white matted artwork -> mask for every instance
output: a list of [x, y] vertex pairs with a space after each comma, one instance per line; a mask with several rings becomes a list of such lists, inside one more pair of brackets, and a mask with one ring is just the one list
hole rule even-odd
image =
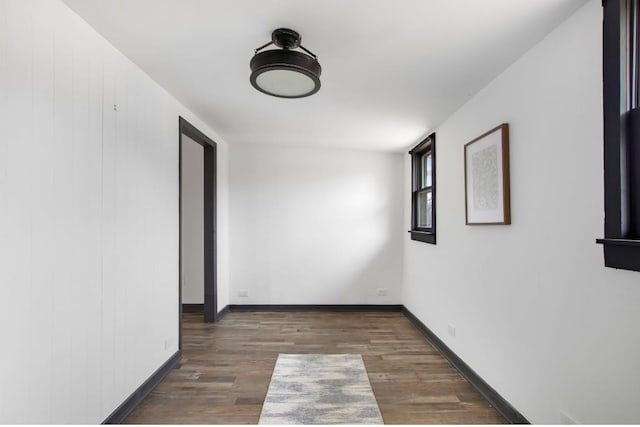
[[465, 219], [467, 225], [505, 225], [511, 223], [510, 210], [509, 161], [509, 149], [508, 124], [504, 123], [464, 145], [465, 182]]

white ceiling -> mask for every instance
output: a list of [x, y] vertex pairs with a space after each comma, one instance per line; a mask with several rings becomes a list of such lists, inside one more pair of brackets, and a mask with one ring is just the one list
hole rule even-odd
[[[413, 145], [583, 4], [587, 0], [63, 0], [114, 45], [231, 144], [239, 142], [268, 143], [397, 151]], [[272, 29], [286, 26], [300, 32], [303, 46], [316, 54], [322, 67], [322, 89], [313, 96], [300, 99], [283, 99], [267, 96], [255, 90], [249, 83], [249, 62], [255, 49], [269, 41]]]

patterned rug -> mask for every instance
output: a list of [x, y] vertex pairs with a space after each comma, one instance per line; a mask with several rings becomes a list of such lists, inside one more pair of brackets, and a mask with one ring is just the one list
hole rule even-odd
[[368, 378], [361, 354], [309, 355], [279, 354], [258, 424], [384, 424]]

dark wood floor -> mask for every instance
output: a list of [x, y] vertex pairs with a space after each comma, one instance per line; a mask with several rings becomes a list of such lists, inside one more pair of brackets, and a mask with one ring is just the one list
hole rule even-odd
[[183, 357], [181, 362], [127, 419], [126, 423], [180, 424], [257, 424], [278, 353], [353, 353], [362, 354], [370, 381], [384, 420], [388, 424], [501, 424], [506, 422], [453, 367], [434, 349], [424, 337], [401, 313], [366, 312], [232, 312], [217, 324], [204, 324], [201, 314], [185, 314], [183, 326]]

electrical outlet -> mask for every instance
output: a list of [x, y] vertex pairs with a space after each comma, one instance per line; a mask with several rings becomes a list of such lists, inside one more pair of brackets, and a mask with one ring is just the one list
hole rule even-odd
[[450, 324], [448, 324], [448, 333], [451, 337], [455, 338], [456, 336], [456, 328], [454, 325]]
[[173, 344], [173, 339], [171, 338], [166, 338], [164, 341], [164, 349], [166, 350], [170, 348]]
[[387, 296], [388, 290], [385, 288], [379, 288], [378, 291], [378, 296]]
[[249, 291], [247, 290], [239, 290], [238, 292], [238, 296], [241, 297], [249, 297]]

